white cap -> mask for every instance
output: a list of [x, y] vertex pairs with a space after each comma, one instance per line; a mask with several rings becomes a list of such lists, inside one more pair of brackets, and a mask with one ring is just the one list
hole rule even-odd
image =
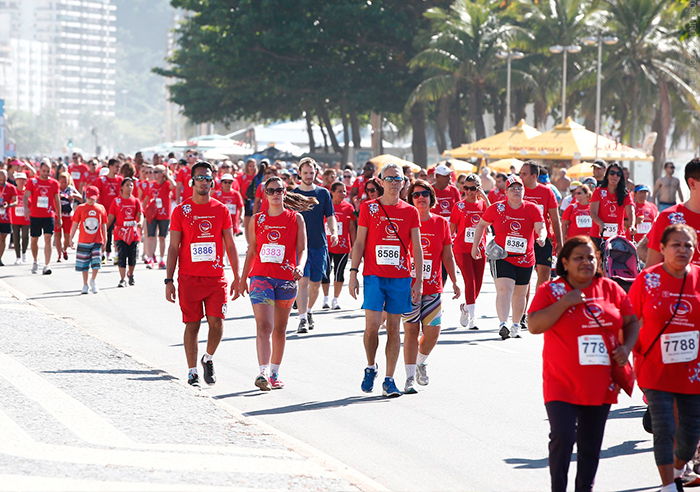
[[168, 160], [168, 164], [170, 165], [177, 164], [178, 162], [178, 160], [174, 158], [172, 158]]
[[452, 171], [452, 170], [445, 165], [443, 164], [439, 164], [435, 169], [435, 174], [438, 175], [447, 176], [451, 175]]
[[15, 180], [20, 179], [27, 179], [27, 177], [26, 173], [22, 172], [17, 172], [15, 173], [14, 174], [14, 178]]
[[105, 176], [109, 174], [109, 169], [106, 167], [102, 167], [99, 172], [99, 176]]
[[234, 179], [233, 175], [229, 173], [227, 173], [222, 175], [220, 180], [222, 181], [226, 180], [233, 181]]

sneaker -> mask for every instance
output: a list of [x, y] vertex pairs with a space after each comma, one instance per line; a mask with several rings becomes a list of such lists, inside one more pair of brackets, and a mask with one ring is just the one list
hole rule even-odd
[[461, 326], [466, 327], [470, 324], [471, 320], [471, 319], [468, 312], [466, 308], [466, 303], [465, 305], [464, 303], [460, 305], [460, 322]]
[[101, 262], [103, 265], [106, 264], [106, 256], [104, 255], [102, 255], [101, 260]]
[[412, 376], [406, 379], [405, 387], [404, 390], [404, 394], [416, 394], [419, 392], [414, 388], [415, 378]]
[[366, 393], [371, 393], [373, 390], [374, 382], [377, 377], [377, 373], [378, 365], [377, 368], [372, 368], [366, 367], [364, 373], [364, 377], [361, 386], [362, 391]]
[[283, 389], [284, 387], [284, 383], [279, 379], [279, 375], [277, 373], [273, 372], [272, 372], [270, 377], [269, 380], [270, 385], [272, 389]]
[[192, 373], [188, 375], [188, 384], [192, 386], [197, 388], [201, 387], [199, 377], [197, 373]]
[[135, 284], [134, 275], [128, 275], [128, 283], [130, 286], [134, 286]]
[[330, 309], [331, 306], [329, 305], [327, 301], [324, 301], [323, 304], [322, 309]]
[[27, 262], [26, 254], [22, 254], [22, 263], [24, 264], [28, 263]]
[[303, 334], [308, 333], [307, 323], [307, 319], [300, 319], [299, 325], [297, 331], [298, 334]]
[[522, 330], [528, 331], [527, 316], [527, 315], [528, 314], [524, 313], [521, 318], [520, 323], [521, 328], [522, 326]]
[[21, 264], [22, 262], [21, 258], [18, 258], [16, 259], [14, 264], [17, 265]]
[[500, 323], [499, 335], [502, 339], [503, 340], [510, 338], [510, 331], [507, 327], [505, 322]]
[[269, 391], [271, 390], [270, 383], [267, 377], [263, 374], [260, 374], [256, 377], [255, 382], [255, 386], [259, 388], [262, 391]]
[[293, 304], [293, 308], [294, 310], [298, 310], [297, 301], [295, 300]]
[[42, 272], [43, 275], [51, 275], [52, 273], [52, 271], [48, 265], [47, 265], [43, 267]]
[[331, 309], [334, 310], [340, 310], [341, 308], [337, 300], [338, 299], [333, 299], [331, 305]]
[[675, 478], [674, 483], [675, 483], [677, 492], [683, 492], [684, 488], [683, 480], [682, 477], [677, 477], [679, 478]]
[[123, 288], [127, 286], [125, 279], [121, 279], [118, 284], [118, 288]]
[[91, 291], [93, 294], [97, 294], [99, 291], [99, 289], [97, 285], [95, 280], [90, 280], [90, 283], [89, 283]]
[[510, 337], [513, 338], [521, 338], [520, 331], [521, 333], [521, 327], [519, 323], [514, 323], [510, 329]]
[[418, 364], [416, 367], [417, 374], [416, 375], [416, 381], [419, 385], [423, 386], [427, 386], [429, 383], [429, 377], [427, 373], [427, 364]]
[[162, 259], [161, 261], [158, 266], [158, 267], [160, 270], [164, 270], [166, 269], [166, 265], [164, 261]]
[[68, 255], [67, 251], [64, 251], [63, 254], [63, 259], [67, 261], [68, 259]]
[[386, 377], [382, 385], [382, 390], [383, 396], [390, 398], [394, 398], [398, 397], [402, 394], [395, 385], [394, 378]]
[[117, 265], [118, 263], [118, 256], [114, 256], [112, 259], [113, 265]]
[[36, 274], [38, 271], [38, 262], [34, 261], [32, 265], [31, 273], [34, 274]]
[[205, 381], [208, 385], [214, 385], [216, 382], [216, 377], [212, 360], [205, 362], [203, 355], [201, 361], [203, 368], [203, 377]]
[[88, 294], [89, 290], [89, 289], [88, 285], [84, 285], [81, 291], [81, 294]]
[[307, 316], [308, 326], [308, 330], [313, 330], [315, 326], [312, 313], [308, 311]]
[[149, 269], [153, 269], [155, 264], [155, 263], [152, 259], [148, 259], [147, 261], [146, 259], [146, 268]]
[[61, 263], [62, 261], [62, 257], [59, 253], [59, 255], [57, 259], [57, 263]]
[[700, 486], [700, 476], [694, 472], [692, 468], [686, 465], [683, 472], [681, 476], [682, 482], [684, 487], [695, 487]]
[[476, 326], [475, 321], [475, 317], [471, 317], [469, 321], [468, 327], [467, 325], [468, 330], [476, 330], [480, 329]]

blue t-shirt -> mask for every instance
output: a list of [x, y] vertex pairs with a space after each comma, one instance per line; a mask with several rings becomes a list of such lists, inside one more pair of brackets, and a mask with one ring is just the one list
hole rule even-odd
[[330, 192], [326, 189], [317, 185], [313, 191], [303, 191], [297, 188], [293, 192], [309, 197], [317, 198], [318, 202], [311, 210], [300, 212], [304, 219], [306, 224], [307, 240], [307, 247], [311, 249], [316, 248], [327, 248], [327, 242], [324, 223], [324, 217], [329, 217], [334, 215], [334, 209], [332, 203]]

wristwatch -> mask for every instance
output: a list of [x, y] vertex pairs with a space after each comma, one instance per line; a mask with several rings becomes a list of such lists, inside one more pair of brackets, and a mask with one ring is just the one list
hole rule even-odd
[[170, 278], [166, 278], [165, 280], [164, 278], [164, 284], [167, 285], [174, 282], [174, 279]]

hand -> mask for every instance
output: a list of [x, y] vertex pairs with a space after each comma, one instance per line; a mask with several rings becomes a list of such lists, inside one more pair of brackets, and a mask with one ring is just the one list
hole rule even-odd
[[293, 271], [293, 279], [296, 281], [303, 277], [303, 271], [298, 265]]
[[560, 252], [562, 248], [562, 245], [559, 243], [557, 243], [557, 245], [555, 249], [556, 256], [559, 256]]
[[454, 294], [453, 299], [455, 299], [459, 298], [461, 294], [461, 290], [459, 286], [455, 283], [453, 283]]
[[236, 293], [234, 298], [232, 299], [236, 299], [239, 297], [245, 297], [245, 293], [248, 292], [248, 283], [247, 278], [240, 278], [238, 283], [236, 287], [237, 287]]
[[167, 300], [172, 303], [175, 303], [176, 297], [176, 290], [173, 282], [169, 282], [166, 286], [166, 300]]
[[350, 294], [353, 299], [357, 299], [357, 297], [359, 294], [359, 281], [358, 283], [356, 272], [351, 272], [349, 281], [348, 286]]
[[561, 299], [571, 307], [585, 302], [585, 296], [580, 289], [575, 289], [570, 291], [564, 295]]
[[336, 247], [338, 243], [338, 235], [336, 234], [334, 234], [330, 236], [331, 242], [331, 247]]
[[476, 260], [478, 260], [482, 258], [480, 250], [477, 245], [475, 245], [472, 249], [471, 254], [472, 258]]
[[637, 230], [636, 226], [633, 226], [629, 227], [629, 232], [631, 236], [633, 236], [635, 235]]
[[411, 294], [412, 302], [415, 304], [419, 303], [421, 299], [422, 295], [422, 282], [419, 282], [415, 281], [411, 289]]
[[542, 247], [545, 245], [546, 241], [546, 237], [538, 237], [536, 241], [539, 246]]
[[625, 345], [620, 345], [614, 349], [612, 355], [614, 360], [619, 366], [623, 366], [627, 364], [630, 351]]
[[232, 300], [236, 300], [238, 297], [238, 286], [240, 282], [240, 278], [236, 276], [231, 283], [230, 290], [230, 295], [232, 298]]
[[24, 210], [24, 214], [25, 218], [29, 219], [30, 217], [30, 211], [28, 207], [27, 206]]

